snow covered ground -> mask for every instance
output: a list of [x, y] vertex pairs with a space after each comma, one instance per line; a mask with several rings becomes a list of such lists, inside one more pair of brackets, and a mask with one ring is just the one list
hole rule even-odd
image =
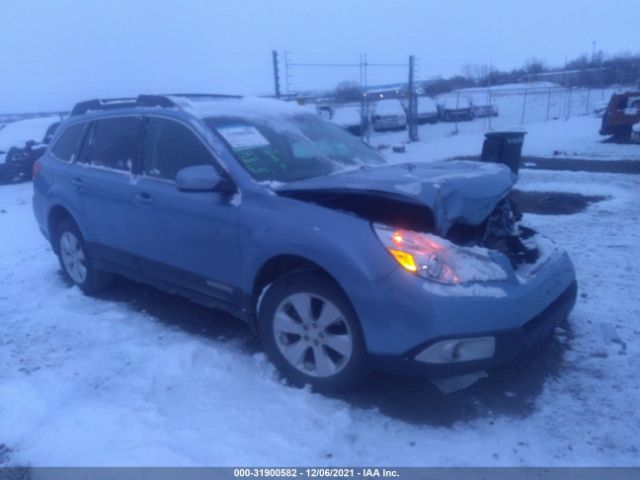
[[[31, 212], [31, 184], [0, 186], [0, 465], [307, 465], [640, 465], [640, 379], [640, 300], [636, 287], [640, 269], [640, 176], [523, 170], [519, 188], [526, 190], [551, 190], [606, 195], [610, 198], [572, 216], [526, 215], [526, 220], [566, 247], [575, 263], [581, 292], [569, 325], [517, 365], [506, 367], [467, 390], [444, 397], [427, 381], [374, 374], [357, 392], [330, 397], [283, 385], [246, 327], [227, 316], [138, 284], [123, 281], [96, 299], [64, 284], [54, 255], [37, 228]], [[587, 117], [530, 126], [524, 153], [547, 156], [575, 141], [575, 150], [588, 154], [597, 149], [597, 119]], [[422, 142], [408, 145], [406, 154], [394, 155], [396, 160], [426, 160], [479, 153], [483, 134], [471, 132], [437, 138], [427, 126], [421, 128]], [[612, 160], [625, 155], [626, 146], [605, 144], [603, 155]], [[376, 137], [380, 142], [392, 144], [401, 133]]]

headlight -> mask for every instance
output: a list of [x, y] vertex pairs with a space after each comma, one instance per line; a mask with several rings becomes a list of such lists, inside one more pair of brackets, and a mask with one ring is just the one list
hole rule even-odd
[[444, 284], [451, 285], [476, 281], [488, 281], [503, 280], [507, 278], [507, 274], [504, 269], [493, 260], [488, 250], [480, 247], [460, 247], [446, 240], [434, 235], [396, 228], [374, 223], [373, 228], [385, 248], [403, 268], [424, 278]]

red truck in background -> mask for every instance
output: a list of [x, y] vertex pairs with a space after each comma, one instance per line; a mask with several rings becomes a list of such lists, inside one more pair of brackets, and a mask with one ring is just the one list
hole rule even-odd
[[600, 134], [605, 135], [612, 135], [617, 139], [623, 141], [629, 141], [631, 137], [632, 126], [640, 122], [640, 91], [630, 92], [617, 94], [613, 94], [603, 116]]

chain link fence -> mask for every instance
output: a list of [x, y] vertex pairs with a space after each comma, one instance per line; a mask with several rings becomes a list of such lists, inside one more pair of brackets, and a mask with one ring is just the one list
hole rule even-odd
[[[409, 61], [399, 61], [386, 63], [369, 61], [364, 54], [356, 61], [318, 63], [313, 61], [297, 61], [295, 55], [288, 51], [284, 56], [282, 75], [286, 85], [285, 90], [289, 99], [319, 105], [331, 117], [337, 110], [358, 108], [360, 117], [359, 126], [350, 125], [349, 130], [358, 131], [367, 143], [375, 133], [374, 118], [377, 104], [383, 100], [395, 99], [399, 101], [405, 110], [405, 117], [408, 140], [414, 140], [422, 134], [431, 135], [430, 129], [447, 134], [460, 132], [484, 132], [517, 128], [527, 124], [601, 113], [605, 108], [612, 94], [639, 88], [637, 76], [632, 75], [625, 84], [592, 88], [565, 87], [553, 82], [535, 80], [520, 84], [498, 85], [492, 87], [463, 89], [431, 97], [424, 101], [420, 100], [429, 84], [428, 80], [420, 76], [419, 60], [415, 62], [415, 67], [412, 75]], [[347, 82], [358, 86], [362, 94], [362, 98], [346, 100], [335, 95], [335, 86], [342, 82]], [[435, 104], [438, 127], [431, 120], [411, 134], [411, 125], [421, 123], [430, 114], [421, 110], [421, 106]], [[414, 89], [409, 88], [409, 81], [413, 77]], [[336, 116], [344, 122], [342, 113]]]
[[481, 89], [465, 89], [437, 96], [434, 100], [441, 107], [441, 120], [444, 112], [445, 105], [455, 105], [460, 106], [469, 104], [473, 113], [471, 117], [461, 121], [453, 122], [450, 131], [455, 133], [461, 130], [468, 131], [492, 131], [510, 129], [533, 123], [562, 119], [585, 115], [599, 115], [604, 111], [612, 94], [634, 89], [635, 85], [621, 85], [599, 88], [568, 88], [551, 85], [523, 88], [516, 85], [510, 85]]

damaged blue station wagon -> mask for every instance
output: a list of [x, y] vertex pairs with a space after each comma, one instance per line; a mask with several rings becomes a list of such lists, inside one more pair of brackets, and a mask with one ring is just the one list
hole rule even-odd
[[34, 212], [41, 229], [51, 243], [66, 278], [89, 294], [107, 285], [115, 273], [235, 314], [256, 328], [268, 357], [294, 385], [308, 384], [320, 391], [338, 390], [356, 384], [370, 368], [426, 377], [450, 377], [486, 370], [509, 361], [544, 336], [569, 315], [576, 298], [575, 272], [569, 257], [552, 242], [522, 224], [508, 196], [516, 178], [505, 166], [469, 161], [393, 164], [351, 135], [303, 108], [273, 100], [205, 95], [151, 95], [128, 99], [86, 101], [77, 105], [34, 168]]

